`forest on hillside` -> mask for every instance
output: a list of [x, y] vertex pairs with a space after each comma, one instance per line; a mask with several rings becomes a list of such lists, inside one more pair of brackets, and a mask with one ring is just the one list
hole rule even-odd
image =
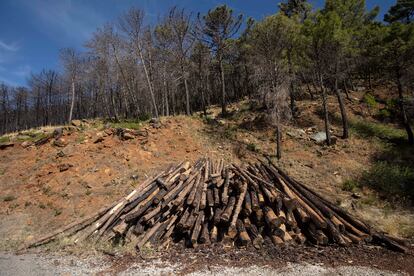
[[133, 7], [119, 16], [118, 20], [101, 26], [84, 45], [85, 51], [81, 52], [71, 48], [61, 49], [60, 58], [63, 70], [59, 71], [47, 69], [31, 74], [27, 87], [12, 87], [0, 83], [0, 134], [39, 126], [65, 124], [73, 119], [94, 118], [100, 117], [116, 121], [127, 119], [141, 120], [154, 117], [182, 114], [190, 115], [194, 112], [203, 111], [205, 115], [207, 106], [217, 104], [221, 106], [223, 116], [227, 115], [226, 104], [248, 97], [258, 102], [276, 130], [276, 135], [280, 141], [281, 125], [298, 114], [296, 101], [306, 98], [318, 102], [322, 106], [328, 145], [330, 141], [330, 121], [326, 97], [333, 94], [338, 101], [343, 129], [343, 139], [348, 137], [348, 120], [344, 102], [349, 98], [349, 94], [363, 86], [369, 91], [379, 86], [389, 87], [389, 97], [395, 100], [393, 119], [406, 130], [409, 143], [414, 144], [414, 138], [410, 120], [413, 114], [414, 80], [414, 0], [399, 0], [392, 6], [383, 19], [378, 19], [379, 9], [367, 10], [364, 0], [327, 0], [322, 10], [316, 10], [305, 0], [288, 0], [279, 4], [279, 11], [258, 21], [237, 14], [229, 7], [224, 5], [212, 8], [205, 14], [191, 13], [180, 7], [173, 7], [154, 25], [145, 25], [145, 11]]

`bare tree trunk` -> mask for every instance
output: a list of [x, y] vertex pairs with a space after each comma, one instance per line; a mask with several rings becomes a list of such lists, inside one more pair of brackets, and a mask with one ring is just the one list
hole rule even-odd
[[326, 139], [327, 145], [330, 145], [331, 143], [330, 127], [328, 110], [327, 103], [327, 97], [325, 87], [324, 87], [322, 75], [319, 72], [319, 77], [320, 85], [322, 96], [323, 109], [324, 113], [324, 121], [325, 125]]
[[290, 79], [291, 77], [290, 84], [290, 89], [289, 93], [290, 99], [290, 107], [292, 116], [295, 117], [295, 111], [296, 107], [295, 107], [294, 88], [294, 83], [293, 70], [292, 68], [291, 53], [289, 49], [288, 54], [289, 73]]
[[169, 116], [169, 105], [168, 92], [169, 90], [168, 85], [166, 79], [166, 67], [164, 64], [163, 73], [163, 80], [164, 92], [165, 108], [166, 112], [166, 116]]
[[317, 87], [317, 83], [315, 79], [315, 75], [313, 73], [312, 76], [312, 85], [314, 89], [315, 93], [316, 92], [318, 91]]
[[190, 98], [188, 84], [187, 79], [184, 75], [184, 71], [183, 73], [184, 82], [186, 97], [186, 115], [189, 116], [191, 115], [190, 106]]
[[176, 87], [177, 86], [173, 85], [172, 96], [172, 113], [174, 117], [176, 114]]
[[110, 93], [111, 103], [114, 114], [115, 119], [118, 123], [119, 119], [118, 112], [116, 107], [113, 90], [114, 89], [110, 88]]
[[156, 102], [152, 84], [149, 75], [146, 64], [145, 65], [145, 60], [142, 53], [142, 49], [139, 47], [138, 47], [139, 48], [138, 50], [143, 67], [147, 82], [147, 84], [149, 89], [152, 102], [156, 118], [159, 118], [158, 110]]
[[204, 90], [201, 86], [201, 94], [202, 106], [203, 112], [205, 117], [207, 117], [207, 111], [206, 106], [205, 95]]
[[351, 100], [349, 94], [348, 88], [346, 80], [344, 80], [343, 83], [344, 90], [347, 98], [349, 100]]
[[248, 92], [244, 94], [247, 95], [250, 100], [251, 98], [251, 91], [250, 87], [249, 72], [248, 67], [245, 61], [244, 66], [245, 73], [244, 76], [244, 87], [247, 91]]
[[282, 157], [282, 151], [281, 134], [281, 128], [280, 121], [278, 117], [280, 116], [278, 115], [277, 114], [277, 118], [276, 135], [276, 146], [277, 144], [276, 155], [277, 159], [281, 159]]
[[309, 84], [309, 80], [308, 82], [305, 77], [303, 72], [300, 72], [301, 81], [304, 83], [306, 83], [308, 93], [309, 93], [311, 100], [314, 100], [314, 96], [312, 92], [311, 88]]
[[350, 79], [348, 79], [351, 86], [352, 91], [356, 91], [356, 88], [353, 82], [351, 77], [348, 78]]
[[335, 78], [334, 91], [337, 97], [339, 106], [340, 108], [342, 123], [343, 129], [343, 133], [342, 137], [343, 139], [347, 139], [349, 137], [348, 124], [348, 120], [346, 111], [342, 96], [339, 91], [338, 86], [338, 81], [336, 77]]
[[71, 88], [72, 92], [71, 99], [71, 104], [70, 109], [68, 122], [71, 122], [72, 120], [74, 106], [75, 100], [75, 81], [73, 77], [72, 79]]
[[223, 116], [227, 114], [226, 105], [226, 95], [225, 82], [225, 78], [223, 64], [222, 58], [223, 57], [219, 56], [219, 66], [221, 77], [222, 98], [221, 103], [222, 110], [222, 114]]
[[414, 145], [414, 137], [413, 132], [410, 125], [410, 121], [407, 115], [404, 103], [403, 89], [401, 81], [401, 76], [399, 70], [397, 72], [397, 84], [398, 88], [399, 100], [398, 102], [401, 114], [402, 123], [407, 133], [408, 139], [408, 141], [410, 145]]

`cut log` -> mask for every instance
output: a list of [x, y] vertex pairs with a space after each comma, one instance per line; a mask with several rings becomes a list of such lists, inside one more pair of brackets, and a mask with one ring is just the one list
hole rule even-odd
[[213, 243], [217, 242], [218, 234], [218, 230], [217, 226], [214, 225], [211, 230], [210, 235], [210, 239], [212, 243]]
[[281, 219], [276, 216], [273, 210], [269, 207], [266, 206], [262, 208], [265, 215], [265, 220], [269, 227], [272, 229], [278, 228], [283, 222]]
[[241, 187], [240, 193], [237, 199], [237, 202], [235, 206], [229, 228], [228, 233], [231, 238], [234, 238], [237, 233], [236, 225], [241, 209], [247, 190], [247, 182], [244, 182]]
[[220, 200], [220, 193], [218, 188], [216, 187], [213, 189], [214, 193], [214, 206], [219, 206], [221, 201]]
[[196, 246], [201, 230], [203, 226], [204, 218], [204, 212], [200, 212], [197, 217], [197, 219], [193, 228], [191, 236], [191, 242], [194, 248]]
[[210, 239], [210, 235], [208, 227], [208, 221], [204, 221], [203, 226], [199, 240], [199, 241], [201, 244], [205, 244], [209, 245], [211, 243]]
[[244, 226], [243, 222], [239, 219], [238, 219], [236, 223], [236, 225], [238, 236], [238, 242], [240, 246], [245, 246], [251, 242], [250, 238]]
[[252, 210], [255, 211], [259, 210], [260, 208], [259, 203], [256, 192], [252, 190], [251, 189], [250, 194]]
[[229, 169], [225, 169], [225, 179], [223, 187], [223, 192], [221, 197], [223, 205], [227, 205], [228, 201], [228, 190], [230, 178], [230, 173]]
[[193, 203], [195, 199], [196, 195], [197, 192], [199, 188], [198, 188], [201, 182], [201, 174], [198, 174], [195, 181], [194, 186], [191, 191], [186, 201], [187, 205], [192, 205], [194, 207]]
[[252, 241], [253, 245], [256, 249], [260, 249], [262, 246], [264, 242], [264, 240], [257, 228], [254, 224], [253, 225], [247, 217], [244, 222], [245, 226], [246, 229]]
[[245, 216], [247, 216], [247, 217], [251, 215], [252, 211], [252, 206], [250, 194], [249, 192], [246, 192], [244, 202], [244, 210], [243, 208]]
[[226, 207], [221, 215], [221, 221], [224, 223], [230, 222], [229, 221], [234, 208], [236, 202], [236, 198], [233, 196], [232, 195], [229, 199], [229, 201]]

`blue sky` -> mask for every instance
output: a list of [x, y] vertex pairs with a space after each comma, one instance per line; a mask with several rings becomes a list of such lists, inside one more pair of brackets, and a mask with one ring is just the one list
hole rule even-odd
[[[213, 0], [93, 0], [86, 1], [77, 0], [0, 0], [0, 81], [13, 86], [24, 85], [31, 72], [40, 72], [43, 68], [60, 70], [59, 57], [59, 49], [66, 47], [73, 47], [81, 50], [84, 43], [96, 29], [105, 23], [114, 21], [131, 6], [136, 6], [145, 10], [147, 23], [155, 22], [169, 7], [177, 5], [193, 12], [205, 12], [210, 8], [225, 3], [239, 13], [259, 19], [276, 11], [279, 0], [229, 0], [225, 1]], [[369, 9], [378, 4], [381, 8], [380, 20], [390, 6], [394, 4], [396, 0], [366, 0]], [[317, 8], [322, 7], [324, 0], [309, 1]]]

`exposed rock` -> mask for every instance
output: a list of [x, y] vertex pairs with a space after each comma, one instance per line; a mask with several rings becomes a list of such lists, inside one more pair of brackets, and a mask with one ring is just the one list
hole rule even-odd
[[66, 171], [70, 168], [74, 166], [73, 165], [66, 163], [58, 165], [58, 168], [60, 172]]
[[309, 134], [315, 132], [317, 130], [316, 126], [313, 126], [308, 128], [304, 131]]
[[299, 139], [303, 139], [304, 138], [306, 134], [304, 130], [302, 129], [293, 129], [291, 130], [286, 132], [287, 135], [293, 138]]
[[163, 126], [160, 120], [156, 118], [152, 118], [149, 122], [149, 123], [151, 126], [152, 127], [156, 129], [158, 129], [162, 127]]
[[[326, 136], [326, 132], [318, 132], [311, 136], [311, 139], [317, 143], [318, 144], [322, 144], [326, 141], [327, 137]], [[337, 137], [333, 136], [331, 136], [331, 145], [336, 144], [337, 140]]]
[[160, 122], [159, 118], [154, 118], [150, 119], [149, 123], [152, 124], [156, 124], [160, 123]]
[[147, 137], [148, 135], [149, 134], [145, 131], [139, 131], [131, 129], [124, 128], [118, 128], [116, 131], [117, 135], [123, 140], [128, 140], [136, 138], [136, 136]]
[[63, 138], [57, 138], [59, 139], [55, 139], [53, 142], [53, 145], [57, 147], [63, 147], [67, 146], [68, 142]]
[[106, 128], [104, 131], [105, 134], [109, 136], [113, 134], [114, 132], [112, 128]]
[[99, 143], [103, 141], [104, 141], [104, 137], [106, 137], [107, 136], [105, 132], [98, 132], [97, 134], [96, 132], [96, 137], [94, 138], [93, 143]]
[[25, 141], [20, 145], [24, 148], [27, 148], [33, 145], [33, 143], [29, 141]]
[[133, 133], [137, 136], [148, 137], [148, 131], [144, 130], [139, 130], [141, 131], [136, 131]]
[[63, 128], [58, 128], [54, 129], [53, 133], [53, 137], [56, 139], [60, 138], [63, 134]]
[[135, 137], [134, 135], [128, 132], [124, 132], [122, 136], [123, 139], [127, 140], [134, 139]]
[[100, 136], [97, 136], [93, 141], [93, 143], [99, 143], [103, 141], [104, 141], [104, 137]]
[[82, 124], [83, 123], [79, 120], [73, 120], [72, 119], [71, 124], [76, 127], [80, 127]]
[[315, 141], [317, 143], [321, 143], [325, 141], [326, 141], [327, 137], [326, 136], [326, 132], [319, 132], [315, 133], [315, 134], [311, 136], [311, 139]]
[[222, 119], [218, 119], [217, 121], [219, 125], [223, 125], [222, 126], [226, 124], [226, 121]]

